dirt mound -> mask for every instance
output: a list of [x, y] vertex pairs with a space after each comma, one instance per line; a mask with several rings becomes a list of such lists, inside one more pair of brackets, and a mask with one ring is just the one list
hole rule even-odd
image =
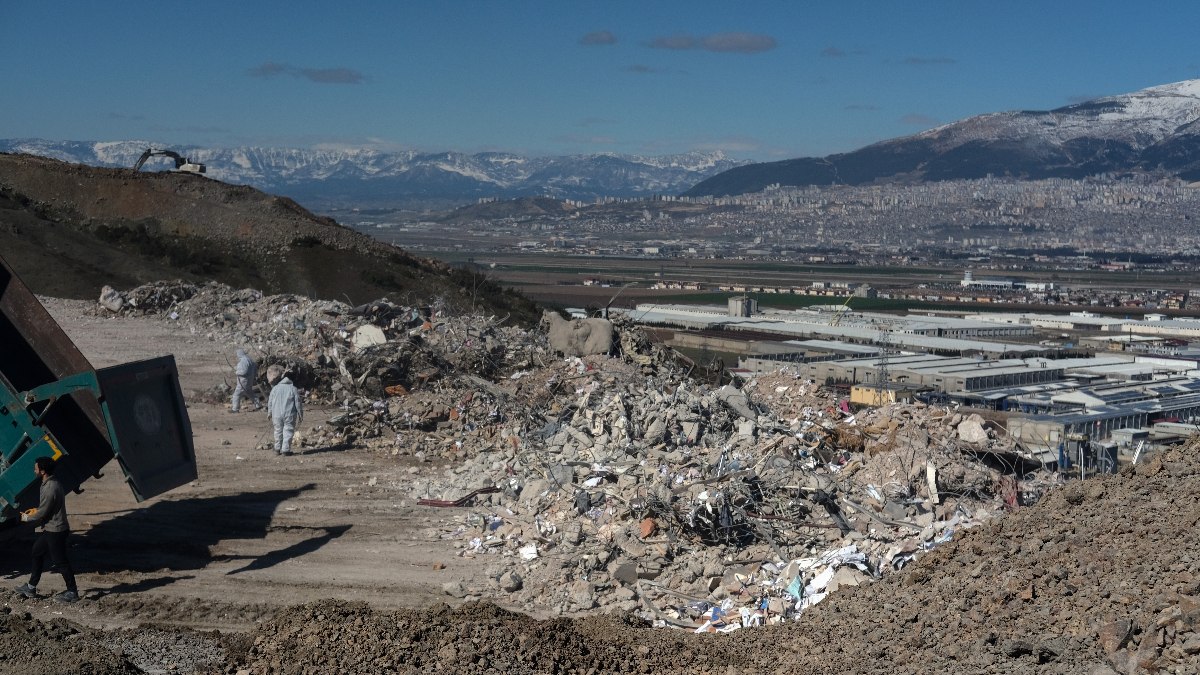
[[129, 660], [112, 652], [101, 644], [102, 634], [61, 620], [44, 623], [33, 619], [31, 615], [6, 606], [0, 609], [0, 673], [21, 673], [25, 675], [130, 675], [144, 672]]
[[469, 603], [455, 610], [447, 606], [383, 613], [371, 610], [366, 604], [330, 601], [288, 609], [256, 633], [253, 646], [236, 663], [256, 673], [338, 672], [343, 673], [455, 672], [468, 673], [645, 673], [725, 671], [729, 666], [758, 670], [753, 655], [730, 650], [730, 641], [650, 629], [637, 620], [622, 616], [537, 621], [486, 603]]
[[103, 284], [119, 287], [179, 276], [191, 281], [216, 280], [239, 287], [253, 287], [269, 293], [292, 292], [359, 303], [383, 296], [415, 300], [441, 297], [452, 304], [473, 305], [532, 321], [533, 304], [477, 275], [412, 255], [307, 211], [290, 200], [195, 175], [169, 172], [141, 173], [123, 169], [102, 169], [31, 156], [0, 153], [0, 248], [9, 262], [35, 292], [65, 297], [96, 298]]
[[380, 614], [361, 604], [329, 602], [293, 608], [264, 625], [253, 637], [254, 647], [238, 658], [254, 672], [421, 672], [446, 668], [461, 672], [602, 672], [989, 673], [1016, 672], [1071, 673], [1197, 672], [1200, 660], [1200, 578], [1195, 575], [1200, 511], [1200, 465], [1192, 448], [1162, 456], [1120, 475], [1069, 484], [1035, 506], [978, 528], [882, 581], [848, 590], [805, 612], [797, 623], [714, 636], [650, 629], [637, 619], [614, 617], [537, 621], [484, 604]]

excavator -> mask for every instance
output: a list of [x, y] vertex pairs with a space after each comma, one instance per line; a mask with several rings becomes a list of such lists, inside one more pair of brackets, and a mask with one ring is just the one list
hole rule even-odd
[[172, 158], [174, 161], [176, 171], [196, 174], [206, 174], [206, 165], [201, 163], [193, 162], [189, 159], [184, 157], [173, 151], [167, 150], [156, 150], [147, 148], [141, 155], [133, 167], [133, 171], [138, 171], [150, 157], [157, 156], [164, 156]]

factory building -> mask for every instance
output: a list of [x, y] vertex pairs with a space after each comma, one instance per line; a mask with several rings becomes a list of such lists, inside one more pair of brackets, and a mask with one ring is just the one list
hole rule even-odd
[[1123, 321], [1117, 326], [1107, 329], [1129, 334], [1174, 336], [1200, 339], [1200, 320], [1178, 319], [1171, 319], [1159, 318], [1159, 319], [1136, 321]]
[[1071, 434], [1085, 435], [1093, 442], [1111, 441], [1114, 431], [1147, 429], [1157, 423], [1200, 418], [1200, 392], [1166, 398], [1092, 407], [1080, 412], [1010, 417], [1007, 426], [1008, 434], [1032, 456], [1044, 462], [1056, 462], [1060, 444]]
[[1034, 330], [1028, 326], [1001, 326], [985, 322], [925, 316], [902, 316], [848, 312], [842, 314], [810, 311], [768, 311], [749, 316], [730, 316], [735, 311], [743, 311], [743, 305], [716, 308], [650, 304], [642, 304], [631, 310], [619, 310], [638, 323], [685, 328], [739, 330], [779, 335], [783, 339], [794, 338], [826, 339], [862, 344], [875, 344], [885, 333], [887, 342], [897, 348], [951, 355], [971, 353], [992, 356], [1047, 353], [1051, 351], [1039, 345], [973, 340], [967, 336], [1001, 338], [1030, 338]]
[[[1114, 453], [1117, 445], [1150, 435], [1153, 426], [1200, 419], [1200, 353], [1151, 353], [1111, 349], [1109, 345], [1148, 345], [1154, 341], [1128, 338], [1149, 326], [1185, 335], [1194, 330], [1200, 337], [1200, 321], [1169, 320], [1161, 317], [1134, 322], [1075, 311], [1068, 315], [982, 314], [963, 319], [938, 315], [897, 316], [846, 311], [843, 306], [830, 311], [767, 311], [745, 316], [746, 305], [730, 303], [728, 307], [702, 308], [644, 304], [626, 313], [637, 322], [699, 329], [719, 328], [780, 336], [777, 349], [757, 349], [738, 363], [744, 374], [772, 371], [784, 365], [815, 381], [850, 385], [851, 399], [866, 406], [913, 397], [946, 400], [1008, 412], [1008, 432], [1029, 457], [1046, 462], [1058, 461], [1060, 446], [1069, 439], [1084, 436]], [[1045, 358], [1068, 355], [1066, 351], [1025, 343], [978, 340], [982, 336], [996, 338], [1032, 338], [1035, 328], [1121, 335], [1124, 339], [1095, 342], [1100, 355], [1083, 358]]]
[[[904, 354], [889, 354], [886, 363], [889, 380], [928, 387], [947, 393], [968, 392], [1032, 385], [1062, 381], [1067, 370], [1125, 363], [1117, 357], [1076, 359], [1050, 359], [1040, 358], [987, 360], [959, 357], [955, 358], [926, 354]], [[827, 361], [805, 364], [805, 374], [818, 381], [847, 382], [852, 384], [876, 382], [884, 365], [883, 359], [876, 357]]]

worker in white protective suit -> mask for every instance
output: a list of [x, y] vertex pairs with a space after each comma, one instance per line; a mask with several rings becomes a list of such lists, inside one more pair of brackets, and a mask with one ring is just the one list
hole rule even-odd
[[303, 407], [300, 393], [289, 378], [283, 368], [273, 364], [268, 370], [268, 379], [273, 385], [268, 401], [268, 411], [273, 425], [274, 439], [274, 448], [277, 454], [286, 456], [292, 455], [291, 442], [297, 425], [301, 423], [303, 418]]
[[237, 349], [237, 356], [238, 360], [235, 369], [236, 383], [232, 395], [231, 412], [239, 412], [242, 398], [247, 398], [252, 402], [256, 411], [262, 407], [256, 383], [257, 377], [257, 365], [248, 355], [244, 349]]

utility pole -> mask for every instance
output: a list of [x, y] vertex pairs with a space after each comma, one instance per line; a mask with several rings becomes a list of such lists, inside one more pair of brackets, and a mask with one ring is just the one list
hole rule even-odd
[[876, 402], [877, 407], [881, 407], [886, 401], [885, 390], [888, 386], [890, 381], [889, 366], [890, 333], [885, 326], [880, 331], [878, 342], [881, 348], [880, 357], [878, 363]]

